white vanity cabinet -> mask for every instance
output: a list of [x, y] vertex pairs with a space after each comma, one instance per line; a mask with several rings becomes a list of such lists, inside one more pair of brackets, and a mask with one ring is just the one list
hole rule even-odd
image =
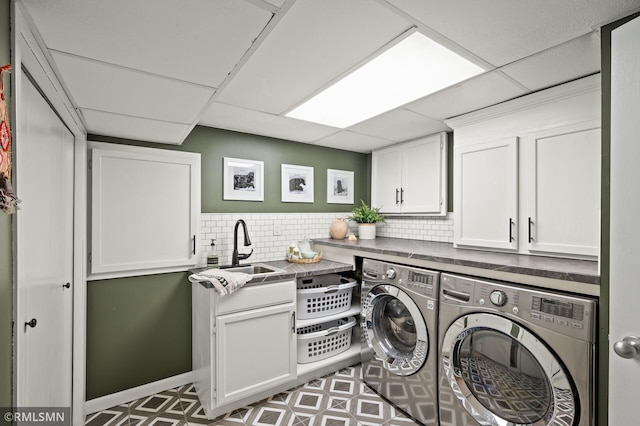
[[595, 75], [446, 121], [454, 130], [456, 144], [454, 150], [454, 246], [462, 248], [467, 247], [518, 252], [524, 254], [535, 254], [592, 259], [598, 257], [600, 222], [600, 81]]
[[447, 136], [445, 132], [374, 151], [372, 155], [372, 206], [379, 207], [382, 213], [413, 214], [440, 216], [446, 215], [447, 205]]
[[192, 326], [194, 383], [206, 415], [211, 418], [260, 399], [277, 386], [293, 382], [297, 376], [295, 320], [295, 281], [289, 280], [246, 286], [231, 294], [222, 297], [213, 289], [204, 287], [201, 283], [192, 283], [193, 322]]

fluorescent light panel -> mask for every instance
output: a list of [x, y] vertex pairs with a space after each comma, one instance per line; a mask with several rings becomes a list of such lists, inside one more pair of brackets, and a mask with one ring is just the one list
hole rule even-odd
[[409, 36], [285, 115], [290, 117], [340, 128], [345, 128], [420, 98], [484, 72], [483, 69], [418, 32], [415, 32]]

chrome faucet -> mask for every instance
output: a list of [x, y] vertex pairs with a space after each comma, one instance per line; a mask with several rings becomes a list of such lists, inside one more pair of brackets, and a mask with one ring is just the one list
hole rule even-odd
[[242, 225], [244, 234], [244, 246], [250, 246], [251, 242], [248, 233], [247, 226], [244, 220], [240, 219], [236, 223], [234, 229], [234, 247], [232, 255], [232, 266], [239, 266], [239, 260], [243, 260], [249, 258], [253, 252], [253, 248], [248, 254], [239, 254], [237, 241], [238, 237], [238, 229], [239, 225]]

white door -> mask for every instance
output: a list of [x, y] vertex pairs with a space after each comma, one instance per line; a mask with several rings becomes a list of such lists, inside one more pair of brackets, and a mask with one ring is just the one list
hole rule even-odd
[[454, 168], [455, 175], [454, 184], [454, 242], [456, 246], [472, 246], [515, 250], [518, 246], [517, 238], [518, 200], [518, 140], [516, 137], [455, 149]]
[[600, 238], [600, 203], [601, 135], [599, 123], [583, 123], [579, 125], [548, 130], [537, 134], [527, 141], [531, 151], [527, 158], [530, 163], [527, 190], [529, 204], [522, 219], [527, 227], [526, 243], [529, 251], [536, 251], [595, 256], [599, 254]]
[[[640, 355], [631, 360], [620, 357], [613, 349], [614, 344], [629, 336], [640, 336], [640, 312], [637, 307], [640, 300], [640, 284], [638, 280], [638, 245], [640, 241], [640, 229], [637, 224], [640, 213], [640, 110], [640, 17], [612, 31], [612, 97], [611, 120], [611, 182], [610, 269], [609, 392], [609, 426], [638, 424], [638, 402], [640, 398]], [[635, 348], [629, 342], [619, 344], [618, 350], [632, 355]]]
[[[400, 198], [402, 171], [402, 149], [398, 146], [373, 152], [372, 157], [372, 200], [371, 205], [374, 207], [379, 207], [381, 212], [386, 213], [397, 213], [401, 211]], [[359, 200], [356, 200], [356, 204], [359, 204]]]
[[440, 214], [443, 203], [442, 179], [447, 177], [441, 173], [444, 163], [443, 154], [445, 150], [439, 134], [415, 143], [409, 144], [405, 147], [402, 167], [403, 175], [402, 186], [403, 190], [402, 203], [402, 212], [407, 213], [419, 213]]
[[293, 380], [297, 377], [297, 354], [294, 313], [295, 305], [291, 303], [222, 315], [216, 318], [217, 376], [217, 404], [221, 405], [244, 398]]
[[15, 183], [18, 197], [22, 200], [16, 217], [17, 229], [17, 300], [15, 333], [16, 337], [16, 406], [29, 407], [70, 407], [72, 385], [72, 313], [73, 291], [73, 230], [74, 138], [39, 92], [27, 78], [22, 78], [18, 130], [15, 147], [16, 151]]

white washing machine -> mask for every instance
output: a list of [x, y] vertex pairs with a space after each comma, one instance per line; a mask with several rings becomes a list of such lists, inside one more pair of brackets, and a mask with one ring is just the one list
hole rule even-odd
[[591, 426], [595, 425], [594, 398], [594, 369], [596, 325], [596, 301], [589, 298], [519, 286], [517, 285], [442, 273], [440, 285], [440, 304], [439, 417], [442, 426], [513, 425], [560, 426]]
[[362, 349], [361, 353], [363, 380], [368, 386], [419, 422], [431, 426], [438, 425], [437, 392], [437, 304], [439, 272], [373, 260], [364, 259], [362, 275], [362, 313], [361, 317], [362, 337]]

